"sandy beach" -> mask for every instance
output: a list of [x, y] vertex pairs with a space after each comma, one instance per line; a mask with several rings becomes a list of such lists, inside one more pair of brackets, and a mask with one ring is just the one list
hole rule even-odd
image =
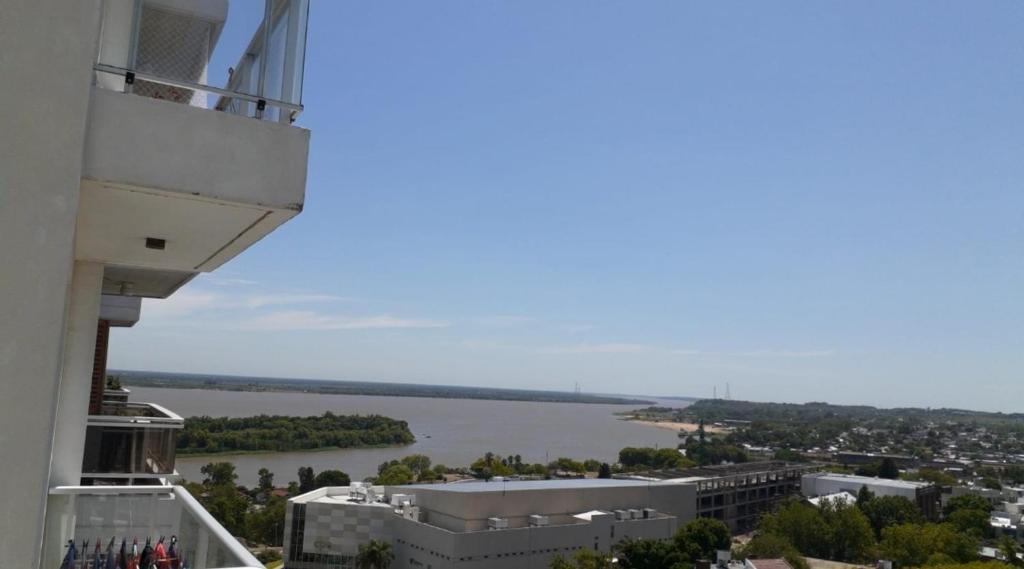
[[[698, 429], [699, 425], [695, 423], [666, 421], [642, 420], [625, 419], [632, 422], [643, 425], [664, 429], [676, 431], [683, 431], [689, 433], [696, 433]], [[724, 433], [729, 431], [729, 428], [717, 427], [709, 425], [705, 425], [705, 432], [711, 434]]]

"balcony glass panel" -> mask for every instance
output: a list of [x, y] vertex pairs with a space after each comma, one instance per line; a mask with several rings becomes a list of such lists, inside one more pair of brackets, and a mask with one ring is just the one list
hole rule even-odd
[[185, 4], [168, 0], [104, 0], [103, 29], [96, 67], [96, 86], [190, 105], [211, 108], [238, 115], [282, 122], [293, 121], [302, 108], [301, 101], [308, 9], [308, 0], [266, 0], [262, 2], [233, 3], [232, 21], [256, 21], [248, 43], [238, 56], [237, 64], [222, 76], [208, 77], [210, 61], [228, 16], [227, 3], [219, 0]]
[[132, 475], [136, 477], [173, 475], [176, 452], [177, 433], [183, 426], [183, 419], [160, 407], [145, 403], [130, 403], [104, 409], [109, 414], [88, 416], [82, 473], [87, 478], [97, 474]]
[[[76, 486], [52, 488], [48, 515], [51, 531], [47, 538], [51, 557], [58, 555], [57, 548], [71, 540], [78, 544], [100, 540], [104, 552], [112, 537], [115, 541], [115, 551], [119, 549], [121, 540], [126, 538], [130, 547], [133, 540], [138, 537], [140, 552], [148, 537], [154, 545], [162, 536], [167, 546], [172, 535], [177, 537], [178, 559], [192, 569], [239, 568], [258, 568], [263, 566], [183, 488], [178, 486], [141, 486], [95, 487]], [[87, 551], [87, 559], [91, 557], [93, 549]]]

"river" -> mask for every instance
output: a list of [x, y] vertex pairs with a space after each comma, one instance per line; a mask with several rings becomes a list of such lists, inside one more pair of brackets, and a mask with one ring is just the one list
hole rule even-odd
[[[241, 485], [256, 484], [258, 469], [265, 467], [275, 474], [275, 481], [279, 486], [296, 479], [299, 466], [312, 466], [316, 472], [327, 469], [341, 469], [357, 480], [376, 474], [379, 463], [416, 453], [428, 455], [436, 465], [466, 466], [489, 450], [504, 456], [520, 454], [525, 462], [543, 462], [563, 456], [581, 460], [591, 458], [614, 463], [620, 449], [627, 446], [648, 446], [673, 447], [679, 442], [676, 434], [669, 430], [619, 420], [613, 413], [638, 408], [634, 405], [619, 405], [340, 395], [281, 392], [252, 392], [132, 387], [131, 400], [159, 404], [183, 416], [201, 415], [239, 417], [261, 414], [293, 415], [318, 415], [328, 411], [338, 414], [378, 414], [407, 421], [417, 440], [414, 444], [401, 447], [329, 450], [192, 457], [180, 456], [176, 462], [178, 472], [188, 480], [201, 481], [200, 467], [212, 461], [230, 461], [235, 464]], [[658, 402], [675, 407], [686, 406], [686, 401]]]

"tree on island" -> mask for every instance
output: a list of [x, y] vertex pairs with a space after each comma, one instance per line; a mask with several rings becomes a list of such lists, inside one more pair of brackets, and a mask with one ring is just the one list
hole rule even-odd
[[612, 478], [611, 466], [607, 463], [601, 463], [598, 472], [598, 478], [608, 479]]

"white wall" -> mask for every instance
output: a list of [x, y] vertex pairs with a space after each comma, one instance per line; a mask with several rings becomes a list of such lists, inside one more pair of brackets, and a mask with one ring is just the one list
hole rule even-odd
[[4, 0], [0, 22], [0, 143], [0, 457], [0, 481], [4, 488], [4, 507], [0, 509], [0, 558], [5, 567], [37, 567], [41, 548], [54, 419], [61, 368], [66, 298], [72, 269], [72, 246], [93, 62], [97, 46], [100, 15], [99, 0]]

